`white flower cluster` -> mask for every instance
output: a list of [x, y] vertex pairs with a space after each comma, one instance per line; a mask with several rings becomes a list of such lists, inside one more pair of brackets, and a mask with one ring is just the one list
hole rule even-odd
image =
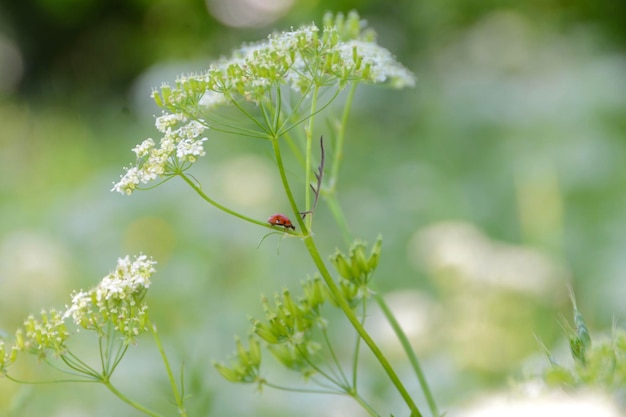
[[82, 328], [99, 332], [105, 331], [107, 323], [112, 323], [114, 329], [122, 335], [127, 343], [132, 342], [141, 332], [146, 330], [147, 318], [147, 306], [142, 302], [147, 289], [150, 285], [150, 277], [155, 270], [153, 266], [156, 262], [144, 255], [140, 255], [132, 262], [128, 256], [118, 259], [116, 270], [103, 278], [97, 286], [87, 291], [80, 291], [73, 294], [72, 303], [64, 313], [63, 318], [71, 317], [76, 325]]
[[96, 331], [100, 337], [111, 330], [118, 333], [125, 344], [133, 343], [140, 333], [147, 330], [148, 320], [147, 312], [148, 308], [143, 300], [150, 283], [150, 278], [155, 271], [154, 266], [156, 262], [144, 255], [140, 255], [131, 260], [128, 256], [118, 259], [115, 271], [104, 277], [97, 286], [87, 291], [78, 291], [72, 295], [72, 304], [63, 311], [42, 311], [39, 317], [31, 315], [24, 321], [24, 326], [15, 332], [15, 341], [11, 347], [0, 336], [0, 374], [15, 361], [18, 352], [27, 352], [38, 356], [43, 359], [51, 352], [56, 356], [61, 356], [67, 353], [66, 341], [71, 336], [65, 323], [70, 317], [79, 328]]
[[188, 167], [200, 156], [204, 155], [203, 144], [206, 138], [196, 140], [211, 123], [203, 121], [203, 117], [214, 107], [229, 103], [250, 102], [255, 104], [266, 103], [285, 85], [301, 95], [307, 95], [314, 87], [341, 89], [351, 82], [384, 83], [397, 88], [413, 86], [415, 82], [414, 76], [392, 56], [389, 51], [375, 43], [373, 32], [366, 30], [364, 22], [353, 12], [346, 16], [339, 14], [325, 16], [323, 30], [312, 24], [289, 31], [269, 35], [266, 41], [242, 46], [229, 57], [219, 60], [203, 73], [180, 76], [173, 87], [164, 83], [159, 90], [152, 93], [154, 101], [167, 112], [156, 120], [156, 128], [165, 135], [157, 148], [153, 139], [148, 139], [134, 149], [138, 159], [136, 165], [129, 168], [112, 190], [129, 195], [140, 185], [158, 178], [173, 175]]
[[23, 328], [16, 330], [14, 343], [10, 348], [0, 337], [0, 373], [16, 360], [18, 352], [28, 352], [44, 358], [51, 352], [56, 356], [67, 354], [66, 342], [70, 335], [65, 322], [70, 318], [79, 328], [95, 331], [101, 336], [112, 330], [119, 334], [126, 345], [132, 343], [141, 332], [148, 330], [147, 306], [143, 300], [150, 283], [150, 277], [155, 271], [154, 266], [156, 262], [144, 255], [140, 255], [131, 260], [129, 256], [119, 259], [115, 271], [105, 276], [97, 286], [87, 291], [79, 291], [73, 294], [72, 303], [64, 312], [52, 309], [48, 312], [42, 311], [38, 318], [31, 314], [24, 322]]
[[206, 136], [198, 140], [207, 127], [198, 121], [193, 120], [189, 121], [182, 113], [164, 114], [156, 119], [155, 126], [163, 134], [158, 147], [152, 138], [148, 138], [132, 149], [136, 155], [138, 163], [127, 171], [115, 185], [112, 190], [125, 194], [130, 195], [140, 183], [145, 184], [159, 177], [169, 174], [178, 167], [193, 163], [200, 156], [206, 155], [202, 144], [207, 140]]

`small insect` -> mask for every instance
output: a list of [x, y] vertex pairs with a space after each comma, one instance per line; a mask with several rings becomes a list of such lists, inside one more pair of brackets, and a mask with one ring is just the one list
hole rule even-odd
[[292, 224], [291, 220], [284, 215], [280, 214], [274, 214], [268, 218], [267, 222], [272, 225], [279, 226], [283, 226], [285, 229], [290, 228], [294, 230], [295, 230], [295, 226]]

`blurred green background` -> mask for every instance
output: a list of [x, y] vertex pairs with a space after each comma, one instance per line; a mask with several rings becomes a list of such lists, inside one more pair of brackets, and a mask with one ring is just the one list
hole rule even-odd
[[[233, 386], [220, 379], [210, 364], [233, 351], [232, 335], [248, 332], [248, 314], [260, 315], [259, 294], [271, 294], [286, 285], [298, 294], [299, 282], [315, 270], [297, 240], [270, 238], [256, 248], [265, 231], [242, 223], [204, 204], [178, 180], [128, 198], [109, 191], [133, 156], [129, 149], [154, 134], [154, 115], [161, 113], [149, 100], [150, 90], [182, 73], [197, 71], [242, 43], [260, 40], [271, 31], [320, 20], [324, 12], [357, 10], [379, 34], [379, 42], [418, 76], [417, 88], [398, 92], [377, 87], [360, 87], [349, 128], [339, 194], [354, 234], [372, 242], [380, 232], [386, 240], [376, 279], [413, 341], [442, 409], [455, 411], [486, 392], [505, 388], [507, 380], [545, 366], [535, 335], [565, 358], [560, 317], [571, 317], [566, 284], [571, 281], [591, 330], [608, 331], [614, 317], [622, 326], [626, 308], [626, 13], [623, 3], [615, 0], [499, 2], [488, 1], [226, 0], [186, 1], [167, 0], [0, 0], [0, 328], [10, 334], [30, 312], [67, 305], [72, 289], [89, 288], [113, 268], [117, 257], [142, 251], [160, 262], [150, 296], [151, 309], [175, 365], [186, 364], [190, 416], [360, 415], [351, 401], [266, 391], [259, 395], [250, 386]], [[207, 156], [191, 170], [213, 197], [261, 220], [275, 212], [288, 212], [267, 147], [238, 138], [214, 136], [206, 143]], [[19, 387], [0, 378], [0, 416], [140, 416], [102, 388], [90, 385]], [[130, 352], [113, 380], [137, 399], [173, 415], [166, 377], [148, 337]], [[419, 392], [404, 357], [375, 309], [368, 324], [414, 391]], [[398, 415], [404, 412], [401, 403], [374, 365], [364, 373], [363, 390]], [[316, 239], [327, 254], [344, 245], [328, 211], [323, 205], [316, 215]], [[42, 376], [41, 366], [14, 367], [25, 380]], [[347, 326], [340, 319], [333, 327], [339, 341]], [[270, 367], [268, 376], [281, 374]]]

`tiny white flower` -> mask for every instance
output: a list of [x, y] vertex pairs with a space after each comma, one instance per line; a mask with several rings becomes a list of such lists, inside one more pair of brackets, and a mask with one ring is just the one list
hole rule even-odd
[[154, 148], [155, 144], [152, 138], [148, 138], [131, 150], [137, 155], [137, 158], [141, 158], [148, 155], [153, 148]]
[[160, 132], [165, 133], [169, 129], [174, 128], [179, 122], [184, 122], [188, 119], [181, 113], [176, 113], [172, 114], [168, 113], [163, 113], [162, 115], [156, 118], [155, 122], [155, 126]]

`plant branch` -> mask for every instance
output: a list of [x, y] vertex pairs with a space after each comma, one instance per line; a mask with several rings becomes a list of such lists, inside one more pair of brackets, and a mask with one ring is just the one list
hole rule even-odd
[[374, 291], [374, 297], [386, 318], [390, 324], [407, 355], [417, 377], [425, 397], [428, 403], [431, 412], [434, 417], [439, 417], [439, 412], [435, 400], [416, 355], [406, 335], [381, 295]]
[[354, 328], [363, 340], [368, 346], [383, 368], [411, 411], [413, 417], [421, 417], [422, 415], [413, 400], [389, 362], [385, 356], [365, 329], [337, 286], [322, 259], [311, 235], [307, 235], [303, 240], [308, 250], [310, 255], [331, 293], [342, 310]]

